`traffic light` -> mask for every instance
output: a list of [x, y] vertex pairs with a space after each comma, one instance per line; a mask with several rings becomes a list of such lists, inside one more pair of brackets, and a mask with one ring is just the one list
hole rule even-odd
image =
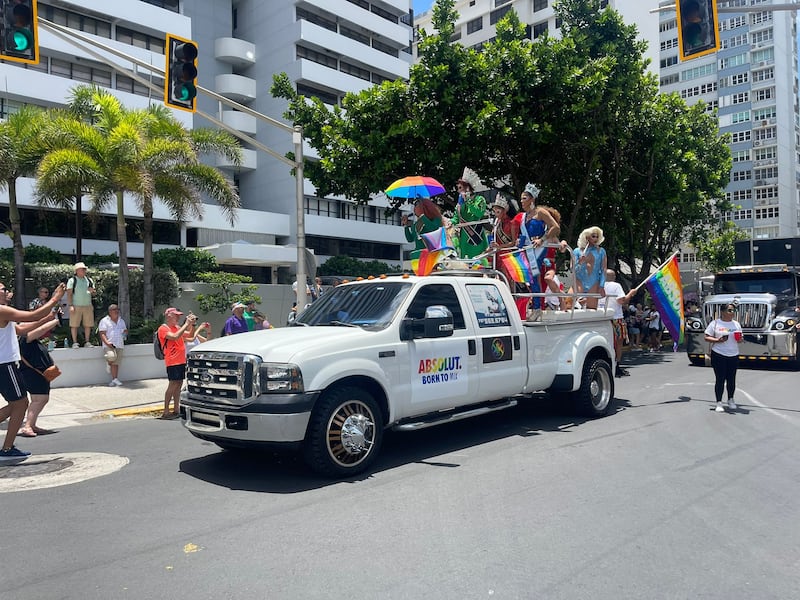
[[167, 33], [166, 62], [165, 97], [164, 101], [167, 106], [192, 112], [196, 110], [195, 98], [197, 94], [197, 67], [198, 45], [193, 41], [184, 39]]
[[39, 62], [37, 22], [37, 0], [2, 0], [2, 20], [0, 24], [0, 58], [11, 61], [35, 64]]
[[718, 17], [716, 0], [676, 0], [676, 6], [678, 30], [679, 54], [682, 61], [706, 55], [717, 51], [720, 47], [720, 41], [718, 25]]

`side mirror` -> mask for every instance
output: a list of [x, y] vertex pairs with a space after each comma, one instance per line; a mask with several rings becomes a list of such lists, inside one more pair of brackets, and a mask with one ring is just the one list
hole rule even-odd
[[423, 329], [425, 338], [436, 338], [452, 336], [454, 331], [453, 318], [452, 314], [446, 306], [440, 305], [427, 306], [425, 313]]

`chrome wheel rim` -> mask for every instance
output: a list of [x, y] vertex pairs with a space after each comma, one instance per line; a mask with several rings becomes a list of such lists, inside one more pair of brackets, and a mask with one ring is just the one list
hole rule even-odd
[[375, 425], [375, 416], [367, 405], [359, 401], [347, 401], [339, 406], [333, 413], [328, 423], [327, 432], [327, 448], [332, 461], [341, 466], [350, 467], [360, 464], [369, 454], [374, 444], [376, 432]]
[[611, 399], [611, 379], [607, 370], [601, 368], [596, 370], [590, 383], [589, 390], [593, 407], [599, 412], [604, 411], [608, 405]]

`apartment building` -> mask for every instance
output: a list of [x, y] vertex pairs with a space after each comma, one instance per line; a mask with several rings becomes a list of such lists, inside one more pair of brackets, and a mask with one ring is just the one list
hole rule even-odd
[[798, 107], [798, 64], [796, 20], [795, 11], [768, 11], [769, 6], [776, 3], [772, 0], [735, 0], [719, 3], [720, 8], [743, 8], [742, 12], [719, 12], [721, 48], [717, 53], [681, 63], [678, 59], [676, 14], [672, 11], [662, 11], [660, 21], [660, 79], [662, 92], [678, 92], [689, 103], [705, 101], [709, 111], [716, 109], [721, 132], [731, 135], [732, 170], [726, 194], [736, 208], [726, 217], [757, 240], [791, 237], [798, 235], [798, 181], [800, 177], [800, 161], [798, 154], [800, 111]]
[[[330, 105], [337, 104], [348, 91], [358, 91], [387, 79], [408, 78], [410, 59], [410, 0], [299, 0], [288, 2], [176, 0], [119, 0], [113, 3], [100, 0], [39, 0], [39, 17], [71, 28], [148, 63], [163, 68], [167, 32], [198, 42], [198, 84], [278, 120], [286, 105], [269, 94], [273, 74], [286, 71], [300, 93], [317, 96]], [[287, 165], [265, 153], [247, 149], [241, 168], [217, 160], [215, 165], [227, 171], [239, 187], [242, 205], [236, 224], [231, 228], [215, 205], [207, 204], [204, 219], [176, 225], [162, 206], [156, 206], [155, 249], [180, 245], [210, 248], [228, 269], [252, 275], [257, 282], [290, 282], [296, 261], [296, 182]], [[40, 65], [0, 62], [0, 118], [24, 105], [63, 106], [73, 85], [90, 82], [111, 89], [127, 107], [144, 107], [163, 98], [85, 51], [40, 27]], [[337, 254], [400, 263], [405, 242], [398, 217], [385, 215], [386, 202], [379, 198], [362, 205], [339, 198], [321, 198], [306, 180], [304, 201], [306, 244], [320, 261]], [[47, 245], [67, 255], [75, 254], [75, 223], [58, 210], [39, 211], [32, 199], [33, 180], [19, 181], [18, 202], [22, 209], [24, 243]], [[293, 150], [290, 134], [200, 94], [197, 107], [281, 154]], [[109, 211], [96, 222], [84, 226], [83, 254], [115, 252], [113, 214]], [[143, 255], [143, 246], [136, 238], [137, 212], [132, 202], [126, 200], [126, 214], [130, 214], [129, 256], [133, 262]], [[176, 110], [175, 115], [189, 127], [213, 126], [201, 116]], [[0, 192], [0, 220], [8, 216], [7, 191]], [[162, 77], [139, 68], [136, 72], [163, 86]], [[130, 69], [131, 65], [115, 59], [115, 63]], [[313, 152], [306, 146], [305, 155], [313, 158]]]

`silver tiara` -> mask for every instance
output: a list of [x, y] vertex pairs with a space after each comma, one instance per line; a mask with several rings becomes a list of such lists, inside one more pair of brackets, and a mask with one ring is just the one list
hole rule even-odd
[[537, 198], [540, 192], [540, 189], [533, 183], [527, 183], [525, 187], [524, 191], [530, 194], [533, 198]]

